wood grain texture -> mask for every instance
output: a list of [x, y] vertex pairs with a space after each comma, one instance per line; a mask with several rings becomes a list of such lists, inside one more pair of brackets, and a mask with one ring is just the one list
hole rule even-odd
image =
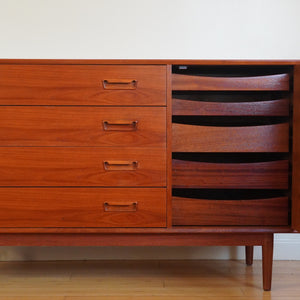
[[167, 233], [163, 234], [151, 233], [147, 233], [147, 228], [145, 228], [144, 232], [136, 233], [131, 232], [125, 233], [114, 233], [112, 234], [105, 232], [101, 234], [91, 233], [5, 233], [0, 233], [0, 246], [217, 246], [234, 246], [257, 245], [262, 245], [266, 233], [222, 233], [207, 233], [207, 232], [191, 234], [183, 233]]
[[197, 101], [185, 100], [173, 98], [173, 115], [199, 116], [203, 115], [204, 116], [289, 116], [289, 98], [282, 99], [265, 101], [245, 102], [213, 102]]
[[290, 86], [289, 81], [289, 74], [285, 73], [285, 74], [268, 75], [262, 76], [240, 77], [220, 77], [198, 76], [193, 75], [173, 74], [172, 77], [172, 89], [180, 91], [181, 90], [194, 90], [219, 91], [219, 90], [228, 91], [288, 91]]
[[240, 225], [288, 225], [288, 197], [282, 197], [266, 199], [244, 200], [214, 200], [198, 199], [178, 197], [173, 197], [173, 225]]
[[233, 127], [203, 126], [172, 123], [172, 151], [175, 152], [289, 152], [289, 123], [255, 126]]
[[[84, 147], [2, 147], [0, 150], [0, 185], [3, 186], [166, 186], [166, 154], [164, 149], [148, 148], [136, 148]], [[117, 162], [138, 162], [138, 166], [136, 170], [105, 170], [104, 165], [104, 161]]]
[[266, 235], [262, 246], [262, 259], [263, 279], [263, 288], [266, 292], [271, 290], [272, 280], [272, 275], [273, 255], [273, 251], [274, 245], [273, 247], [274, 241], [273, 234], [268, 234], [270, 235]]
[[246, 262], [247, 266], [251, 266], [253, 263], [253, 258], [254, 246], [246, 246], [245, 249]]
[[265, 162], [245, 163], [212, 163], [193, 161], [189, 161], [173, 159], [173, 188], [230, 188], [234, 189], [238, 188], [261, 189], [288, 189], [288, 161], [286, 160]]
[[294, 69], [294, 88], [293, 111], [293, 155], [292, 160], [293, 158], [292, 181], [292, 227], [300, 233], [300, 66], [296, 65]]
[[[5, 64], [0, 66], [0, 104], [3, 105], [137, 105], [141, 106], [146, 105], [166, 105], [166, 66], [153, 66], [149, 65], [145, 66], [125, 65], [47, 65], [35, 65], [25, 64], [23, 65]], [[104, 89], [103, 84], [103, 80], [116, 79], [137, 80], [137, 88], [130, 90], [117, 89], [111, 90]]]
[[[161, 188], [0, 188], [0, 227], [162, 227], [166, 226], [166, 190]], [[117, 205], [126, 205], [134, 202], [137, 203], [136, 211], [121, 211]], [[107, 202], [116, 207], [114, 211], [109, 212], [104, 210], [104, 203]]]
[[[289, 152], [289, 124], [225, 128], [209, 131], [210, 126], [189, 126], [171, 133], [171, 64], [225, 65], [243, 66], [247, 61], [232, 61], [150, 60], [37, 60], [0, 60], [0, 105], [37, 105], [34, 112], [27, 107], [28, 111], [12, 121], [7, 112], [0, 116], [0, 125], [5, 120], [4, 132], [6, 147], [0, 147], [0, 192], [6, 193], [0, 200], [4, 208], [0, 213], [0, 220], [13, 228], [1, 227], [0, 245], [48, 245], [149, 246], [244, 245], [248, 246], [263, 245], [264, 259], [264, 289], [270, 289], [273, 231], [290, 231], [289, 225], [237, 226], [185, 226], [158, 228], [166, 225], [166, 215], [168, 209], [168, 225], [171, 226], [171, 198], [167, 199], [169, 207], [166, 211], [166, 190], [154, 187], [167, 187], [169, 196], [172, 188], [171, 160], [171, 139], [187, 150], [174, 150], [185, 152]], [[288, 188], [288, 161], [276, 161], [259, 163], [238, 164], [214, 164], [213, 168], [208, 167], [208, 163], [189, 162], [187, 169], [179, 167], [179, 184], [195, 187], [204, 180], [205, 187], [258, 188]], [[179, 90], [240, 91], [288, 91], [290, 86], [289, 73], [245, 78], [229, 78], [174, 75], [175, 81], [174, 88], [179, 86]], [[122, 106], [165, 106], [168, 100], [167, 139], [169, 149], [165, 149], [165, 135], [158, 137], [165, 129], [165, 124], [150, 124], [137, 139], [135, 130], [119, 134], [120, 121], [129, 121], [121, 118]], [[93, 129], [97, 122], [96, 112], [101, 109], [94, 107], [86, 111], [88, 105], [99, 106], [118, 106], [119, 113], [110, 115], [114, 130], [108, 130], [106, 139]], [[272, 102], [264, 103], [255, 108], [245, 103], [245, 107], [239, 108], [246, 115], [286, 114], [286, 103], [273, 101], [274, 107], [266, 107]], [[283, 213], [287, 214], [286, 197], [283, 204], [273, 203], [263, 215], [270, 219], [275, 215], [276, 222], [281, 219]], [[249, 65], [284, 65], [280, 72], [288, 73], [292, 64], [300, 66], [300, 61], [248, 61]], [[63, 115], [54, 107], [49, 108], [46, 123], [43, 117], [44, 105], [61, 106], [80, 105], [78, 110], [72, 107], [72, 113]], [[105, 194], [100, 204], [102, 210], [105, 202], [115, 209], [103, 213], [106, 217], [97, 218], [98, 191]], [[217, 108], [209, 107], [215, 114], [234, 115], [239, 109], [222, 107]], [[236, 201], [232, 206], [231, 212], [242, 210], [245, 219], [254, 214], [253, 206], [245, 214], [245, 206], [236, 207]], [[265, 202], [256, 206], [258, 216], [265, 209]], [[105, 160], [115, 167], [105, 170]], [[156, 196], [152, 191], [163, 190], [162, 194]], [[10, 116], [23, 107], [10, 108], [14, 111]], [[137, 198], [141, 199], [136, 209], [135, 203]], [[150, 116], [156, 115], [155, 111], [148, 111]], [[36, 113], [42, 111], [39, 120]], [[80, 189], [80, 185], [91, 187]], [[141, 198], [136, 190], [142, 191]], [[297, 203], [293, 200], [293, 210]], [[138, 190], [132, 187], [145, 187]], [[192, 107], [195, 112], [200, 108]]]
[[0, 291], [2, 300], [145, 300], [262, 300], [299, 300], [300, 261], [274, 261], [273, 282], [273, 289], [271, 293], [265, 292], [261, 289], [261, 260], [255, 260], [253, 266], [248, 268], [239, 260], [146, 260], [112, 260], [86, 261], [17, 261], [1, 262], [1, 284]]
[[167, 116], [166, 120], [167, 126], [166, 134], [167, 140], [167, 225], [170, 229], [172, 226], [172, 87], [171, 89], [172, 81], [171, 82], [172, 78], [171, 79], [172, 73], [172, 66], [168, 64], [167, 69]]
[[[106, 147], [111, 146], [134, 147], [155, 147], [166, 148], [166, 109], [162, 107], [64, 107], [40, 106], [36, 107], [32, 106], [2, 106], [0, 112], [0, 146], [99, 146]], [[103, 122], [110, 122], [105, 129]], [[132, 122], [137, 122], [134, 128]]]
[[163, 228], [120, 228], [82, 227], [63, 228], [61, 227], [54, 228], [36, 227], [0, 227], [0, 233], [7, 234], [27, 234], [31, 233], [38, 234], [36, 233], [53, 234], [106, 234], [154, 234], [158, 235], [169, 234], [171, 235], [182, 234], [244, 234], [283, 233], [289, 233], [293, 232], [289, 226], [258, 226], [252, 225], [254, 226], [175, 226]]

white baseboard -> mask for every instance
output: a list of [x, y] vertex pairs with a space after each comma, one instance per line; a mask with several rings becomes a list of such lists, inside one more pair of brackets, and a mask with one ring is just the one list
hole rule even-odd
[[[51, 260], [113, 260], [124, 259], [132, 260], [175, 259], [187, 260], [194, 259], [210, 259], [214, 260], [227, 259], [244, 259], [244, 247], [0, 247], [0, 261], [18, 261]], [[281, 234], [275, 235], [274, 252], [274, 260], [300, 260], [300, 234]], [[254, 259], [261, 259], [261, 247], [255, 247], [254, 252]]]
[[279, 235], [275, 235], [274, 242], [274, 259], [279, 260], [300, 260], [300, 234], [281, 234]]

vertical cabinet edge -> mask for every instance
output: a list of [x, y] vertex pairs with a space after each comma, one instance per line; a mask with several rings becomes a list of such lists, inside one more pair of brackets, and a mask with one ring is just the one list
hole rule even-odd
[[293, 155], [292, 159], [293, 163], [292, 170], [292, 228], [295, 230], [300, 231], [300, 64], [296, 64], [294, 67], [294, 81], [293, 110]]

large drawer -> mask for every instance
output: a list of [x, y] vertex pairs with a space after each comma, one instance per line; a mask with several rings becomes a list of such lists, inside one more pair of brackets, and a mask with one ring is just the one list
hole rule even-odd
[[124, 65], [0, 65], [0, 105], [141, 105], [166, 105], [166, 66]]
[[280, 197], [265, 199], [235, 200], [216, 200], [198, 199], [178, 197], [173, 197], [172, 205], [173, 209], [173, 225], [262, 225], [288, 225], [288, 197]]
[[162, 227], [166, 226], [166, 190], [162, 188], [57, 188], [0, 188], [0, 227]]
[[166, 150], [157, 148], [136, 148], [84, 147], [0, 147], [0, 186], [119, 186], [150, 186], [157, 187], [166, 185]]
[[105, 107], [35, 106], [3, 106], [0, 111], [0, 146], [96, 146], [159, 147], [166, 148], [166, 109], [163, 107]]

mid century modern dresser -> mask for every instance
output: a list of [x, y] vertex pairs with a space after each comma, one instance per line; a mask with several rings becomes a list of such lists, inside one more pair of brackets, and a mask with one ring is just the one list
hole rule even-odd
[[251, 265], [254, 245], [262, 245], [263, 261], [263, 288], [270, 291], [271, 283], [274, 233], [296, 232], [300, 227], [300, 61], [146, 60], [2, 60], [0, 65], [0, 245], [101, 245], [105, 246], [162, 245], [174, 246], [185, 245], [246, 245], [246, 262]]

